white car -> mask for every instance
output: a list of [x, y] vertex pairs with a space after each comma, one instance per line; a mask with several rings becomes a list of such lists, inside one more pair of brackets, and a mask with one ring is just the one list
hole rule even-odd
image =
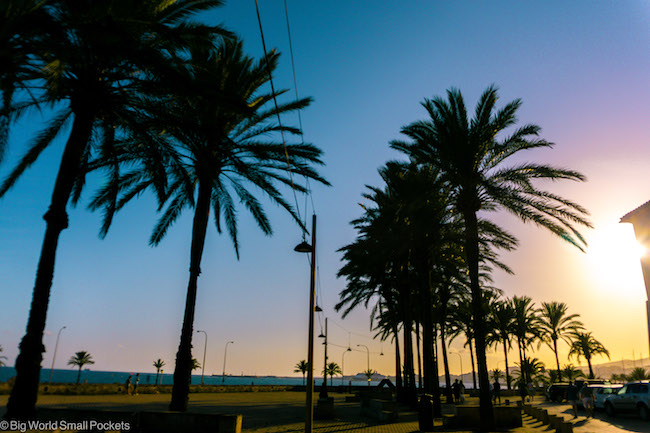
[[606, 385], [591, 385], [588, 387], [593, 388], [594, 398], [594, 407], [597, 409], [604, 409], [605, 399], [610, 395], [615, 394], [622, 388], [623, 384], [608, 384]]

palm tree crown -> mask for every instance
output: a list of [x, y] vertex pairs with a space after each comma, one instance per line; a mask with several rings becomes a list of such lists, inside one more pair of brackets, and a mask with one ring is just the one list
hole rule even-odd
[[589, 369], [589, 378], [594, 378], [594, 373], [592, 367], [591, 360], [594, 355], [604, 355], [610, 357], [609, 351], [605, 348], [603, 344], [594, 338], [591, 332], [575, 331], [572, 335], [573, 341], [569, 353], [569, 357], [574, 356], [578, 359], [582, 357], [587, 361]]
[[76, 383], [78, 384], [80, 380], [80, 376], [82, 367], [87, 364], [91, 365], [95, 363], [91, 356], [88, 352], [84, 351], [80, 351], [75, 353], [75, 355], [68, 360], [68, 365], [72, 365], [78, 367], [79, 371], [78, 372]]
[[565, 303], [557, 302], [543, 302], [539, 311], [542, 334], [542, 339], [554, 352], [556, 359], [558, 381], [561, 381], [561, 371], [559, 362], [557, 342], [560, 338], [570, 346], [572, 343], [570, 337], [571, 333], [583, 329], [583, 324], [577, 320], [579, 314], [567, 314], [568, 307]]

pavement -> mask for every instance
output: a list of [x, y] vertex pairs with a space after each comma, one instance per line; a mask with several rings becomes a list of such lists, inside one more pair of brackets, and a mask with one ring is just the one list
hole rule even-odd
[[[243, 392], [241, 393], [204, 393], [190, 395], [190, 411], [200, 413], [239, 413], [243, 415], [243, 433], [291, 433], [304, 432], [304, 394], [296, 392]], [[361, 416], [358, 402], [345, 402], [345, 394], [330, 393], [335, 400], [336, 416], [331, 421], [315, 420], [313, 431], [317, 433], [332, 433], [336, 432], [355, 433], [419, 433], [417, 412], [401, 407], [398, 422], [380, 423]], [[166, 411], [170, 398], [169, 394], [147, 395], [134, 396], [118, 395], [91, 395], [79, 396], [45, 395], [39, 397], [38, 406], [45, 407], [55, 407], [147, 411]], [[581, 412], [577, 419], [573, 419], [569, 405], [563, 404], [548, 403], [538, 396], [532, 404], [548, 409], [551, 414], [560, 415], [573, 424], [575, 433], [650, 432], [650, 422], [643, 421], [633, 416], [622, 416], [610, 419], [603, 413], [596, 413], [596, 417], [587, 419]], [[508, 430], [512, 433], [548, 433], [554, 430], [529, 416], [523, 415], [524, 427]], [[3, 414], [7, 396], [0, 396], [0, 416]], [[442, 412], [453, 413], [453, 406], [445, 405]], [[467, 404], [478, 404], [478, 398], [467, 398]], [[442, 425], [437, 426], [442, 432]], [[453, 430], [458, 433], [463, 431]]]

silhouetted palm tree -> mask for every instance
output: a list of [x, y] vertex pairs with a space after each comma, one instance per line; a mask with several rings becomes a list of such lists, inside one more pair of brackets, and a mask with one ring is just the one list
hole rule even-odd
[[504, 167], [506, 161], [526, 150], [552, 147], [552, 143], [537, 138], [541, 129], [535, 125], [526, 125], [515, 130], [511, 135], [498, 139], [504, 130], [516, 123], [516, 113], [521, 104], [520, 100], [512, 101], [496, 112], [497, 89], [490, 86], [482, 95], [477, 105], [474, 118], [470, 120], [460, 91], [455, 89], [447, 90], [447, 101], [440, 97], [425, 100], [422, 104], [430, 116], [429, 120], [416, 122], [401, 129], [411, 142], [395, 141], [390, 146], [405, 153], [416, 163], [433, 165], [441, 168], [444, 177], [455, 190], [455, 208], [462, 215], [465, 227], [465, 255], [468, 267], [472, 299], [480, 393], [481, 424], [487, 429], [495, 425], [490, 393], [486, 356], [486, 338], [485, 319], [479, 277], [480, 258], [478, 212], [505, 209], [525, 221], [532, 221], [582, 249], [585, 242], [575, 226], [591, 226], [585, 217], [587, 211], [577, 204], [549, 192], [538, 189], [533, 185], [532, 180], [553, 180], [566, 179], [583, 181], [584, 177], [579, 172], [531, 163], [520, 163]]
[[201, 368], [201, 364], [199, 362], [196, 358], [192, 358], [191, 361], [191, 371], [193, 371], [197, 369]]
[[500, 370], [497, 368], [493, 370], [491, 376], [492, 380], [497, 381], [504, 377], [504, 373]]
[[542, 333], [542, 340], [554, 351], [557, 369], [558, 381], [562, 381], [558, 352], [557, 341], [561, 339], [571, 346], [572, 342], [570, 338], [571, 333], [583, 329], [583, 325], [580, 321], [576, 320], [579, 316], [578, 314], [567, 315], [568, 306], [564, 303], [558, 302], [543, 302], [539, 311], [539, 316]]
[[328, 374], [330, 377], [330, 385], [332, 385], [333, 381], [333, 376], [342, 374], [341, 368], [340, 367], [337, 363], [333, 362], [327, 364], [327, 368], [322, 371], [326, 381]]
[[[321, 164], [321, 150], [310, 144], [285, 144], [268, 135], [273, 133], [300, 134], [300, 130], [277, 123], [276, 116], [302, 109], [310, 103], [309, 98], [277, 106], [268, 107], [282, 91], [265, 92], [264, 87], [278, 64], [279, 54], [273, 51], [258, 62], [245, 55], [241, 41], [229, 39], [210, 50], [192, 50], [190, 61], [178, 65], [178, 74], [184, 76], [184, 94], [152, 102], [150, 125], [158, 140], [158, 150], [165, 153], [160, 158], [170, 184], [160, 202], [160, 208], [166, 208], [154, 229], [150, 239], [150, 245], [158, 245], [186, 207], [194, 212], [191, 238], [190, 271], [182, 329], [176, 360], [170, 410], [186, 411], [189, 396], [192, 330], [194, 321], [198, 279], [208, 224], [212, 215], [220, 234], [223, 222], [232, 240], [236, 255], [240, 257], [237, 223], [237, 201], [248, 210], [259, 227], [267, 236], [272, 234], [271, 225], [259, 201], [251, 191], [251, 187], [282, 207], [300, 224], [300, 220], [292, 206], [285, 200], [278, 186], [288, 186], [300, 192], [306, 192], [306, 188], [297, 183], [297, 175], [328, 184], [312, 167]], [[107, 186], [93, 199], [92, 208], [106, 207], [106, 230], [114, 212], [145, 189], [164, 187], [159, 171], [144, 170], [139, 167]], [[131, 162], [145, 166], [150, 161], [139, 154], [133, 154]], [[116, 206], [109, 196], [114, 189], [123, 193]], [[286, 172], [289, 167], [294, 177]]]
[[[144, 110], [143, 94], [157, 90], [152, 82], [167, 74], [168, 65], [179, 50], [184, 51], [188, 43], [209, 43], [214, 37], [216, 28], [188, 22], [187, 18], [198, 12], [220, 5], [220, 0], [191, 0], [134, 2], [130, 0], [108, 0], [100, 2], [89, 0], [59, 0], [42, 3], [54, 29], [46, 35], [45, 45], [29, 55], [40, 67], [40, 77], [33, 85], [35, 102], [58, 110], [44, 129], [37, 134], [26, 154], [0, 186], [0, 198], [6, 193], [67, 125], [71, 125], [54, 186], [50, 206], [44, 216], [46, 229], [39, 261], [26, 333], [20, 344], [20, 351], [16, 361], [16, 382], [8, 402], [6, 417], [13, 419], [30, 419], [34, 417], [43, 348], [42, 341], [55, 265], [55, 255], [60, 234], [68, 225], [67, 205], [77, 203], [85, 183], [85, 175], [93, 166], [92, 160], [98, 156], [115, 161], [110, 167], [110, 176], [118, 176], [117, 144], [122, 138], [135, 135], [141, 128], [139, 113]], [[2, 82], [3, 97], [12, 91], [12, 84]]]
[[[520, 360], [519, 365], [526, 365], [526, 352], [527, 348], [540, 338], [541, 334], [540, 322], [532, 298], [525, 296], [520, 297], [515, 296], [511, 299], [511, 303], [514, 314], [513, 325], [513, 334], [517, 342]], [[526, 381], [529, 381], [531, 378], [527, 376]]]
[[572, 334], [572, 339], [573, 341], [569, 353], [569, 357], [574, 356], [579, 360], [581, 356], [585, 358], [588, 364], [589, 374], [588, 378], [594, 378], [594, 374], [591, 362], [593, 355], [605, 355], [609, 358], [610, 356], [609, 351], [598, 341], [593, 337], [591, 332], [585, 332], [577, 331]]
[[377, 371], [372, 369], [368, 369], [363, 371], [364, 377], [365, 375], [368, 381], [368, 386], [370, 386], [370, 382], [375, 374], [377, 374]]
[[77, 366], [79, 370], [77, 375], [76, 384], [79, 384], [80, 380], [81, 370], [83, 366], [87, 364], [91, 365], [95, 363], [92, 359], [91, 355], [85, 351], [80, 351], [75, 353], [75, 355], [69, 359], [68, 364], [69, 365]]
[[491, 304], [490, 315], [491, 325], [488, 340], [502, 344], [505, 362], [505, 373], [507, 388], [509, 391], [511, 388], [511, 378], [509, 373], [508, 352], [512, 346], [512, 334], [515, 314], [511, 304], [508, 300], [496, 300]]
[[300, 360], [296, 365], [293, 372], [297, 372], [302, 373], [303, 379], [303, 385], [305, 385], [305, 376], [308, 371], [309, 367], [307, 361], [305, 360]]
[[166, 365], [164, 361], [160, 358], [153, 362], [153, 365], [156, 369], [157, 370], [155, 383], [157, 385], [159, 382], [159, 377], [161, 369]]
[[626, 376], [629, 381], [643, 380], [650, 379], [650, 372], [646, 371], [644, 368], [640, 367], [636, 367]]
[[523, 364], [515, 363], [519, 366], [519, 370], [515, 370], [513, 373], [520, 381], [522, 380], [526, 383], [531, 382], [535, 383], [541, 380], [543, 381], [545, 379], [544, 372], [544, 363], [540, 361], [536, 358], [524, 358]]
[[585, 377], [585, 375], [582, 371], [571, 364], [566, 364], [562, 370], [562, 373], [566, 381], [572, 381], [576, 379], [576, 378]]

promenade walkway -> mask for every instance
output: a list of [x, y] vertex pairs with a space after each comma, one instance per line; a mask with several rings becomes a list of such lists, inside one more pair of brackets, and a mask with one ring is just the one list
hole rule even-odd
[[[246, 393], [219, 393], [191, 394], [190, 403], [190, 411], [202, 413], [243, 413], [243, 433], [296, 433], [304, 431], [304, 394], [296, 392], [248, 392]], [[407, 433], [418, 432], [417, 412], [407, 410], [401, 410], [398, 421], [393, 423], [378, 423], [361, 416], [358, 402], [345, 402], [345, 395], [332, 393], [335, 400], [336, 418], [328, 421], [314, 421], [314, 433], [332, 433], [336, 432], [355, 433]], [[150, 395], [133, 396], [117, 395], [72, 396], [47, 395], [39, 397], [39, 406], [50, 407], [100, 408], [117, 410], [160, 411], [166, 410], [170, 398], [170, 394]], [[586, 419], [582, 416], [572, 421], [575, 433], [615, 433], [628, 431], [637, 432], [650, 432], [650, 423], [631, 416], [609, 419], [602, 413], [596, 415], [595, 419]], [[553, 430], [530, 417], [524, 415], [524, 427], [510, 430], [513, 433], [549, 433]], [[568, 405], [547, 404], [539, 397], [534, 403], [547, 409], [554, 414], [560, 414], [567, 420], [571, 419]], [[7, 396], [0, 396], [0, 416], [3, 414]], [[469, 404], [478, 403], [478, 399], [468, 399]]]

